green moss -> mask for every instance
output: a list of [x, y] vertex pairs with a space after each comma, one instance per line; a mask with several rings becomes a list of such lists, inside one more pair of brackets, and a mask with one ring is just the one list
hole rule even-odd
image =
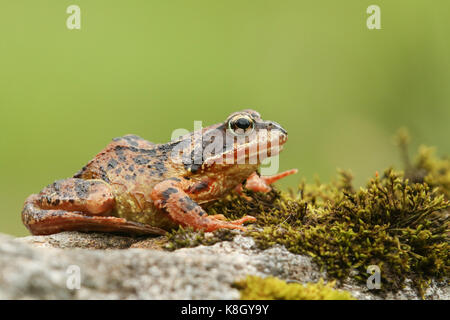
[[448, 274], [449, 259], [448, 254], [448, 219], [442, 212], [450, 205], [436, 190], [432, 190], [425, 184], [411, 184], [398, 173], [388, 169], [382, 178], [376, 176], [368, 183], [367, 187], [356, 192], [349, 192], [333, 186], [314, 186], [318, 191], [304, 192], [305, 196], [300, 201], [287, 197], [282, 200], [292, 208], [292, 202], [311, 204], [303, 215], [295, 211], [290, 212], [296, 218], [283, 222], [286, 211], [275, 207], [269, 212], [264, 212], [263, 216], [275, 216], [282, 213], [277, 223], [263, 225], [263, 220], [258, 222], [263, 229], [250, 232], [261, 248], [266, 248], [275, 243], [282, 244], [291, 252], [310, 255], [327, 271], [330, 276], [339, 279], [346, 278], [353, 268], [360, 272], [355, 278], [365, 282], [367, 276], [366, 270], [369, 265], [377, 265], [381, 268], [383, 284], [387, 289], [399, 289], [406, 276], [416, 281], [419, 288], [430, 278], [441, 278]]
[[[414, 163], [408, 159], [406, 137], [399, 138], [405, 161], [405, 173], [388, 168], [381, 177], [378, 173], [364, 187], [356, 191], [352, 183], [352, 175], [346, 171], [340, 171], [337, 180], [324, 184], [317, 181], [313, 184], [300, 183], [298, 189], [283, 193], [275, 189], [266, 194], [245, 191], [253, 200], [248, 201], [234, 193], [207, 209], [210, 214], [222, 214], [231, 219], [237, 219], [245, 215], [254, 215], [257, 219], [256, 223], [249, 225], [247, 235], [252, 236], [260, 248], [264, 249], [276, 244], [284, 245], [291, 253], [310, 255], [330, 277], [341, 281], [351, 275], [364, 284], [369, 275], [366, 271], [369, 265], [378, 265], [381, 270], [382, 290], [397, 290], [402, 287], [406, 278], [411, 279], [421, 294], [430, 280], [448, 278], [450, 269], [449, 246], [450, 231], [449, 226], [450, 162], [448, 158], [437, 158], [430, 148], [421, 147]], [[210, 244], [233, 238], [234, 232], [220, 230], [210, 235], [181, 229], [171, 235], [171, 248]]]
[[167, 235], [167, 240], [163, 247], [165, 249], [170, 251], [175, 250], [180, 248], [184, 248], [195, 247], [199, 245], [212, 245], [218, 242], [225, 241], [231, 241], [237, 233], [233, 230], [225, 229], [218, 230], [213, 233], [207, 233], [200, 231], [196, 231], [191, 228], [184, 228], [180, 227]]
[[430, 187], [439, 189], [439, 192], [445, 195], [446, 199], [450, 199], [450, 157], [444, 157], [440, 158], [436, 156], [436, 149], [432, 147], [420, 146], [414, 164], [411, 164], [408, 149], [409, 139], [410, 141], [409, 135], [406, 129], [400, 129], [396, 137], [397, 143], [401, 150], [405, 168], [406, 176], [408, 178], [413, 182], [420, 183], [427, 183]]
[[263, 278], [265, 279], [255, 276], [248, 276], [247, 278], [234, 284], [234, 287], [240, 290], [242, 300], [352, 300], [354, 299], [349, 292], [333, 289], [335, 283], [324, 284], [322, 280], [317, 283], [309, 283], [305, 285], [297, 283], [289, 283], [273, 277]]

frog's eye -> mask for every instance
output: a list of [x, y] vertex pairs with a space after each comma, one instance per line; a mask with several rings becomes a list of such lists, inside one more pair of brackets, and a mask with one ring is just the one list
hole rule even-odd
[[254, 121], [249, 116], [243, 115], [238, 115], [229, 120], [229, 128], [233, 134], [240, 135], [248, 135], [253, 132], [254, 126]]

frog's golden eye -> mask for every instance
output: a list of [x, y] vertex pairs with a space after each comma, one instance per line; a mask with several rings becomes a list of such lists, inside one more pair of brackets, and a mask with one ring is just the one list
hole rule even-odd
[[248, 135], [253, 132], [254, 128], [254, 123], [253, 119], [248, 116], [244, 115], [238, 115], [230, 119], [228, 126], [232, 133], [238, 135]]

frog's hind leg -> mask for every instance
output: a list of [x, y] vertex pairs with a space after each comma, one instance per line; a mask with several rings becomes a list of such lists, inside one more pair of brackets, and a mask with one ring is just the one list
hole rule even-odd
[[45, 188], [38, 194], [31, 195], [25, 202], [22, 214], [22, 218], [23, 222], [33, 235], [46, 235], [64, 231], [91, 231], [114, 232], [133, 234], [165, 234], [164, 230], [128, 221], [122, 218], [115, 217], [107, 215], [114, 209], [115, 204], [115, 200], [109, 185], [100, 180], [68, 179], [57, 181]]

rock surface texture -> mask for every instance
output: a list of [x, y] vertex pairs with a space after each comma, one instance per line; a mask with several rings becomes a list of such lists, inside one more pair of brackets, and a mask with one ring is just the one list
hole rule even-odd
[[[276, 246], [266, 250], [260, 250], [255, 247], [253, 239], [237, 235], [233, 241], [218, 243], [212, 246], [203, 246], [181, 249], [171, 252], [161, 250], [154, 246], [155, 238], [146, 239], [95, 233], [64, 232], [56, 235], [15, 238], [5, 235], [0, 235], [0, 299], [240, 299], [239, 291], [231, 286], [234, 281], [244, 278], [246, 275], [273, 276], [286, 280], [303, 283], [314, 282], [327, 277], [312, 261], [309, 257], [292, 254], [282, 247]], [[402, 291], [381, 296], [374, 291], [351, 282], [348, 282], [337, 288], [348, 290], [358, 299], [418, 299], [417, 293], [408, 286]], [[427, 299], [450, 299], [450, 287], [433, 282], [425, 294]]]

